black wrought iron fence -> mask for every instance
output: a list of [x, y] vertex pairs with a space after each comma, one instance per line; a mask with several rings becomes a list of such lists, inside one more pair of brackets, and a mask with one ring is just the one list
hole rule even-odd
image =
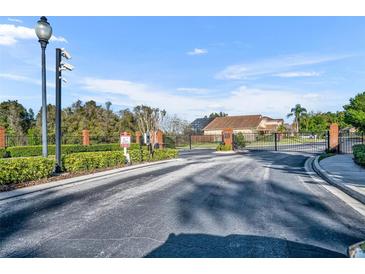
[[317, 152], [321, 152], [326, 150], [328, 143], [328, 136], [327, 132], [308, 133], [302, 132], [300, 133], [242, 133], [234, 134], [234, 142], [235, 146], [239, 149], [260, 150], [288, 151]]
[[218, 144], [222, 143], [222, 136], [223, 135], [220, 134], [216, 135], [184, 135], [164, 136], [164, 143], [166, 147], [174, 147], [182, 149], [186, 149], [209, 148], [216, 148]]
[[365, 137], [364, 133], [358, 132], [341, 132], [340, 130], [339, 137], [339, 145], [338, 149], [339, 153], [341, 153], [348, 154], [353, 153], [352, 147], [355, 145], [360, 144], [365, 144]]

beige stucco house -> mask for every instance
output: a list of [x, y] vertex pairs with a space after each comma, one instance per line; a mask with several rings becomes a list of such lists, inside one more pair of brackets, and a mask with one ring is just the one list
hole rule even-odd
[[257, 115], [243, 115], [239, 116], [235, 116], [217, 117], [206, 126], [203, 130], [205, 135], [217, 135], [221, 134], [223, 129], [229, 128], [233, 128], [233, 133], [238, 133], [240, 132], [249, 134], [252, 133], [271, 133], [276, 132], [278, 127], [284, 123], [284, 119], [274, 119], [267, 116]]

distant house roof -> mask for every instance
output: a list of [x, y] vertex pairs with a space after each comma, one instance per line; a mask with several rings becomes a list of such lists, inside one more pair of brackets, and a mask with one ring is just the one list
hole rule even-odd
[[235, 116], [217, 117], [206, 126], [205, 126], [203, 130], [222, 130], [226, 128], [238, 129], [249, 128], [257, 128], [259, 125], [263, 117], [260, 115], [245, 115], [241, 116]]
[[214, 118], [198, 118], [194, 120], [191, 124], [192, 129], [197, 132], [202, 131], [205, 126], [209, 124], [212, 120]]

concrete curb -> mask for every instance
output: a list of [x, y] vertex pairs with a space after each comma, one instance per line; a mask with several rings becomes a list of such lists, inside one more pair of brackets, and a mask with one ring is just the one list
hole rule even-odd
[[314, 170], [319, 176], [332, 185], [336, 187], [353, 198], [364, 204], [365, 204], [365, 195], [345, 185], [342, 180], [336, 178], [331, 175], [319, 165], [319, 156], [316, 156], [313, 162], [313, 168]]
[[32, 186], [13, 190], [5, 192], [0, 192], [0, 202], [5, 200], [38, 192], [69, 185], [73, 185], [85, 182], [89, 180], [99, 179], [106, 177], [110, 177], [114, 175], [123, 174], [124, 172], [131, 171], [142, 168], [170, 162], [183, 160], [179, 158], [173, 159], [160, 161], [149, 163], [144, 163], [125, 167], [94, 173], [89, 174], [61, 180]]

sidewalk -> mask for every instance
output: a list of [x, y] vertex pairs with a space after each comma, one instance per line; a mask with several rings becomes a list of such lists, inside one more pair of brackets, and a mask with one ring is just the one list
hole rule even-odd
[[330, 157], [324, 159], [318, 163], [316, 160], [315, 166], [318, 172], [324, 177], [331, 183], [335, 185], [354, 198], [364, 203], [365, 203], [365, 168], [358, 165], [353, 161], [353, 157], [352, 153], [347, 155], [337, 155]]

